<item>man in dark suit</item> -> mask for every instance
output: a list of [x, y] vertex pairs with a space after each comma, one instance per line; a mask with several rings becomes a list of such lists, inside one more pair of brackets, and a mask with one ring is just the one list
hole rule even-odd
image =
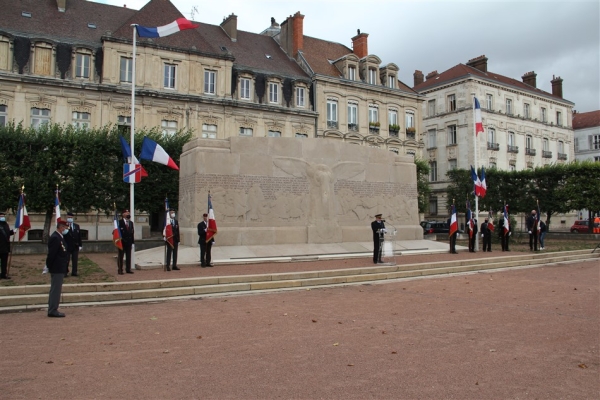
[[59, 219], [57, 222], [57, 229], [50, 237], [48, 243], [48, 252], [46, 260], [46, 265], [51, 275], [51, 283], [48, 304], [48, 317], [63, 317], [66, 315], [58, 311], [62, 288], [63, 280], [68, 267], [69, 255], [67, 247], [67, 243], [64, 237], [68, 232], [68, 222]]
[[118, 274], [123, 274], [123, 258], [126, 257], [126, 267], [125, 272], [129, 274], [135, 273], [131, 269], [131, 254], [132, 246], [134, 243], [134, 225], [132, 221], [130, 221], [130, 211], [126, 209], [122, 211], [122, 218], [119, 222], [119, 228], [121, 232], [121, 241], [123, 250], [119, 249], [118, 254]]
[[204, 212], [203, 216], [203, 220], [197, 226], [199, 238], [198, 242], [200, 246], [200, 257], [201, 267], [213, 267], [213, 264], [211, 262], [211, 249], [214, 242], [214, 238], [212, 238], [207, 242], [206, 238], [206, 234], [208, 227], [208, 214]]
[[[175, 219], [176, 215], [175, 210], [171, 208], [170, 211], [170, 220], [165, 222], [171, 226], [170, 231], [171, 229], [172, 237], [165, 237], [166, 255], [166, 270], [170, 272], [171, 255], [173, 258], [173, 270], [180, 270], [177, 266], [178, 245], [180, 241], [180, 236], [178, 220]], [[172, 238], [173, 248], [167, 241]], [[165, 227], [165, 235], [166, 233], [166, 225]]]
[[526, 226], [528, 231], [529, 237], [529, 241], [530, 251], [538, 251], [538, 243], [537, 220], [537, 214], [536, 210], [532, 210], [530, 216], [527, 217], [526, 222]]
[[[72, 212], [67, 212], [67, 222], [69, 225], [69, 231], [64, 237], [67, 243], [67, 247], [71, 264], [72, 265], [71, 276], [78, 276], [78, 256], [79, 252], [82, 248], [82, 241], [81, 237], [80, 226], [74, 222], [74, 216]], [[67, 263], [67, 270], [65, 276], [67, 278], [69, 270], [69, 265]]]
[[8, 259], [10, 251], [10, 236], [14, 235], [14, 230], [11, 230], [6, 220], [5, 213], [0, 211], [0, 266], [1, 268], [0, 279], [11, 279], [7, 274], [7, 267]]
[[482, 223], [481, 228], [481, 235], [483, 239], [483, 251], [491, 252], [491, 239], [492, 233], [489, 227], [489, 218], [485, 218], [484, 223]]
[[[458, 232], [456, 230], [453, 234], [449, 235], [449, 239], [450, 253], [453, 254], [458, 254], [456, 250], [456, 241]], [[451, 224], [451, 218], [447, 218], [447, 225], [450, 230]]]
[[502, 251], [510, 251], [509, 248], [509, 239], [511, 235], [512, 231], [512, 225], [509, 225], [509, 230], [505, 235], [504, 230], [504, 221], [502, 217], [499, 222], [498, 234], [501, 242], [501, 245]]
[[373, 261], [375, 264], [379, 263], [383, 263], [382, 258], [382, 252], [383, 240], [385, 231], [385, 224], [382, 218], [382, 214], [376, 214], [375, 216], [376, 220], [371, 223], [371, 227], [373, 232], [373, 240], [374, 246], [373, 257]]
[[478, 231], [477, 223], [477, 219], [473, 219], [473, 230], [472, 234], [470, 231], [470, 227], [467, 220], [467, 229], [469, 236], [468, 245], [469, 243], [469, 252], [476, 252], [475, 249], [475, 244]]

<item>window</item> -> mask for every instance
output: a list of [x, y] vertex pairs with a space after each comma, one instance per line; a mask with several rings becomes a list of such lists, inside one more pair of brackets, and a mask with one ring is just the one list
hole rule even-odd
[[356, 80], [356, 69], [354, 66], [350, 66], [348, 69], [348, 79], [354, 81]]
[[122, 136], [129, 135], [130, 135], [131, 129], [131, 117], [122, 116], [118, 116], [118, 120], [117, 125], [119, 134], [124, 135]]
[[166, 136], [172, 136], [176, 134], [177, 130], [177, 121], [163, 120], [161, 122], [162, 134]]
[[495, 168], [497, 168], [497, 166], [496, 162], [492, 161], [489, 162], [489, 167], [490, 169]]
[[456, 125], [449, 125], [447, 129], [448, 135], [448, 145], [456, 145], [457, 143], [457, 129]]
[[549, 142], [548, 138], [544, 138], [543, 141], [543, 151], [549, 151]]
[[559, 111], [557, 111], [556, 114], [556, 122], [557, 126], [562, 126], [562, 113]]
[[406, 119], [406, 128], [413, 128], [415, 127], [414, 122], [415, 118], [414, 117], [414, 113], [410, 111], [407, 111], [405, 115]]
[[452, 159], [450, 160], [449, 161], [449, 170], [453, 170], [457, 169], [457, 161], [456, 159]]
[[172, 64], [166, 64], [165, 62], [164, 67], [164, 88], [172, 89], [176, 88], [175, 87], [176, 65]]
[[399, 155], [399, 149], [397, 148], [389, 148], [389, 152], [390, 151], [396, 154], [397, 155]]
[[74, 111], [76, 112], [72, 112], [72, 122], [73, 126], [80, 128], [89, 128], [90, 126], [90, 113], [82, 112], [78, 112]]
[[434, 100], [429, 100], [428, 103], [428, 116], [432, 117], [435, 116], [435, 111], [436, 101]]
[[303, 133], [296, 133], [295, 136], [297, 138], [302, 138], [300, 139], [308, 138], [308, 135]]
[[577, 152], [579, 151], [579, 142], [578, 138], [574, 138], [574, 151]]
[[564, 142], [562, 141], [558, 141], [558, 153], [560, 154], [564, 154]]
[[351, 130], [357, 131], [358, 129], [358, 119], [357, 121], [358, 113], [358, 107], [357, 103], [349, 102], [348, 105], [348, 129]]
[[533, 145], [532, 135], [527, 135], [526, 138], [526, 149], [532, 149]]
[[436, 129], [430, 129], [428, 132], [428, 148], [434, 149], [432, 148], [437, 148], [437, 134]]
[[8, 70], [9, 68], [8, 58], [9, 52], [9, 42], [0, 40], [0, 70]]
[[299, 107], [305, 107], [305, 88], [303, 87], [297, 87], [296, 90], [296, 106]]
[[4, 126], [6, 125], [8, 116], [7, 115], [7, 106], [5, 105], [0, 105], [0, 126]]
[[495, 132], [495, 130], [490, 128], [488, 130], [488, 148], [491, 143], [492, 145], [496, 143]]
[[509, 165], [509, 170], [512, 171], [516, 171], [516, 165], [512, 164]]
[[542, 107], [541, 110], [541, 122], [547, 123], [547, 115], [546, 108]]
[[457, 110], [456, 109], [456, 98], [454, 94], [447, 96], [448, 104], [448, 110], [449, 112]]
[[33, 128], [37, 128], [41, 126], [43, 124], [50, 123], [51, 119], [50, 118], [50, 110], [48, 109], [31, 108], [31, 125]]
[[281, 132], [277, 131], [275, 131], [269, 130], [268, 133], [268, 137], [281, 137]]
[[431, 197], [429, 200], [429, 211], [430, 215], [437, 215], [438, 213], [438, 201], [437, 197]]
[[206, 70], [204, 73], [204, 93], [207, 94], [215, 94], [216, 92], [216, 72], [214, 71]]
[[133, 62], [131, 58], [124, 57], [120, 57], [120, 82], [131, 83], [132, 81], [132, 72]]
[[278, 103], [278, 90], [279, 86], [277, 83], [271, 82], [269, 84], [269, 102], [272, 103]]
[[217, 125], [211, 124], [203, 124], [202, 127], [202, 133], [201, 137], [203, 138], [214, 139], [217, 137]]
[[375, 123], [379, 121], [378, 112], [378, 107], [375, 105], [369, 105], [369, 123]]
[[508, 145], [511, 146], [515, 146], [515, 137], [514, 132], [510, 132], [509, 130], [508, 135]]
[[512, 100], [510, 99], [506, 99], [506, 114], [511, 115], [513, 114], [512, 105]]
[[395, 82], [395, 76], [393, 75], [389, 75], [388, 78], [388, 87], [393, 88], [395, 88], [396, 87]]
[[337, 100], [332, 99], [328, 99], [327, 102], [327, 124], [328, 128], [337, 128], [338, 124], [338, 104]]
[[246, 99], [246, 100], [250, 99], [250, 79], [246, 78], [241, 78], [240, 81], [240, 98], [242, 99]]
[[252, 128], [248, 128], [240, 127], [240, 136], [253, 136], [253, 132]]
[[90, 62], [91, 58], [89, 54], [76, 53], [76, 61], [75, 76], [79, 78], [90, 78]]
[[530, 119], [530, 105], [528, 103], [524, 103], [524, 118], [529, 119]]
[[430, 169], [430, 173], [429, 180], [432, 182], [436, 182], [437, 180], [437, 162], [435, 161], [433, 161], [429, 163]]
[[52, 46], [44, 43], [41, 43], [35, 46], [34, 61], [34, 74], [47, 76], [51, 75], [52, 59]]
[[596, 162], [600, 162], [600, 156], [594, 156], [594, 161]]
[[376, 84], [377, 82], [376, 70], [371, 68], [368, 71], [368, 83], [371, 84]]
[[493, 108], [493, 96], [491, 94], [487, 94], [486, 97], [486, 105], [488, 110], [492, 110]]
[[596, 150], [600, 149], [600, 135], [591, 135], [588, 137], [589, 141], [589, 149], [592, 150]]
[[392, 125], [398, 125], [398, 114], [396, 110], [389, 110], [389, 115], [388, 113], [389, 120], [389, 124]]

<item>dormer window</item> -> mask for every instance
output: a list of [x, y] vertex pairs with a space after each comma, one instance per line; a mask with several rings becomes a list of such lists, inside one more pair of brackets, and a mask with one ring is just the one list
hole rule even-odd
[[368, 73], [368, 83], [371, 84], [375, 85], [377, 82], [377, 77], [376, 70], [372, 68], [369, 68]]
[[394, 75], [389, 75], [388, 78], [388, 87], [391, 88], [396, 88], [395, 80], [396, 82], [396, 80]]
[[348, 79], [352, 81], [355, 81], [356, 79], [356, 69], [354, 66], [350, 66], [349, 68], [348, 66]]

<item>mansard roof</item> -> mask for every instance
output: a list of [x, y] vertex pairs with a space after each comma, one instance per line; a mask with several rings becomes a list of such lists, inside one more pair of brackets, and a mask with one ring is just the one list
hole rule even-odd
[[582, 113], [575, 113], [573, 117], [573, 130], [582, 129], [596, 127], [600, 126], [600, 109], [595, 111], [588, 112]]
[[[65, 13], [58, 11], [57, 0], [5, 0], [0, 15], [0, 33], [6, 33], [10, 35], [28, 37], [33, 39], [37, 38], [76, 44], [86, 44], [96, 46], [101, 45], [101, 37], [108, 31], [115, 31], [136, 12], [135, 10], [87, 1], [81, 1], [67, 0]], [[31, 17], [22, 16], [23, 12], [31, 13]], [[90, 28], [87, 24], [94, 24], [96, 28]]]
[[504, 86], [510, 86], [516, 89], [533, 93], [545, 97], [551, 97], [557, 100], [571, 103], [571, 102], [553, 94], [542, 90], [518, 80], [501, 75], [490, 71], [484, 72], [478, 69], [461, 63], [453, 67], [426, 80], [422, 83], [413, 87], [414, 91], [421, 92], [430, 89], [462, 79], [473, 77], [491, 81]]

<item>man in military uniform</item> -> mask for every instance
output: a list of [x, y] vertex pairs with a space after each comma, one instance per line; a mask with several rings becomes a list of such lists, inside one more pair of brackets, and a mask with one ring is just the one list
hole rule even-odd
[[481, 236], [483, 239], [483, 250], [481, 251], [486, 251], [491, 252], [491, 239], [492, 233], [489, 227], [489, 218], [485, 218], [484, 223], [482, 223], [481, 228]]
[[[69, 225], [69, 231], [64, 237], [67, 242], [70, 261], [72, 267], [71, 272], [71, 276], [78, 277], [78, 256], [79, 252], [82, 248], [82, 242], [80, 228], [79, 224], [74, 223], [74, 216], [72, 212], [67, 212], [67, 222]], [[67, 278], [69, 270], [69, 265], [67, 263], [67, 270], [65, 276]]]
[[67, 270], [69, 259], [68, 246], [64, 236], [68, 234], [68, 222], [59, 219], [57, 222], [57, 229], [50, 237], [48, 243], [48, 252], [46, 260], [46, 265], [51, 275], [51, 283], [48, 302], [48, 317], [63, 317], [66, 315], [58, 311], [62, 289], [63, 280]]
[[213, 264], [211, 262], [211, 249], [214, 242], [214, 238], [212, 238], [207, 242], [206, 238], [207, 234], [208, 224], [208, 214], [204, 212], [203, 217], [203, 221], [200, 222], [197, 227], [199, 238], [198, 242], [200, 246], [200, 257], [201, 267], [213, 267]]
[[134, 225], [130, 218], [130, 211], [126, 209], [122, 211], [123, 218], [119, 222], [119, 228], [121, 232], [121, 241], [123, 250], [119, 249], [118, 254], [118, 274], [123, 274], [123, 260], [126, 256], [126, 267], [125, 272], [129, 274], [133, 274], [134, 273], [131, 268], [131, 254], [132, 246], [134, 243]]
[[[165, 223], [170, 224], [171, 228], [170, 227], [172, 238], [165, 237], [166, 255], [166, 270], [169, 271], [171, 270], [170, 266], [171, 262], [171, 255], [173, 258], [173, 270], [180, 270], [177, 266], [178, 245], [180, 241], [180, 234], [178, 221], [179, 220], [175, 219], [176, 215], [175, 210], [171, 208], [170, 211], [170, 220]], [[169, 244], [169, 239], [172, 239], [173, 247]], [[166, 232], [166, 226], [165, 228], [165, 234]]]
[[375, 264], [379, 263], [383, 263], [382, 258], [383, 236], [386, 231], [384, 222], [382, 219], [382, 214], [376, 214], [375, 216], [376, 220], [371, 223], [371, 227], [373, 232], [373, 240], [374, 246], [373, 257], [373, 261]]
[[528, 231], [529, 237], [529, 241], [530, 251], [538, 251], [538, 241], [537, 218], [537, 214], [536, 210], [532, 210], [530, 216], [527, 217], [526, 222], [526, 226]]

